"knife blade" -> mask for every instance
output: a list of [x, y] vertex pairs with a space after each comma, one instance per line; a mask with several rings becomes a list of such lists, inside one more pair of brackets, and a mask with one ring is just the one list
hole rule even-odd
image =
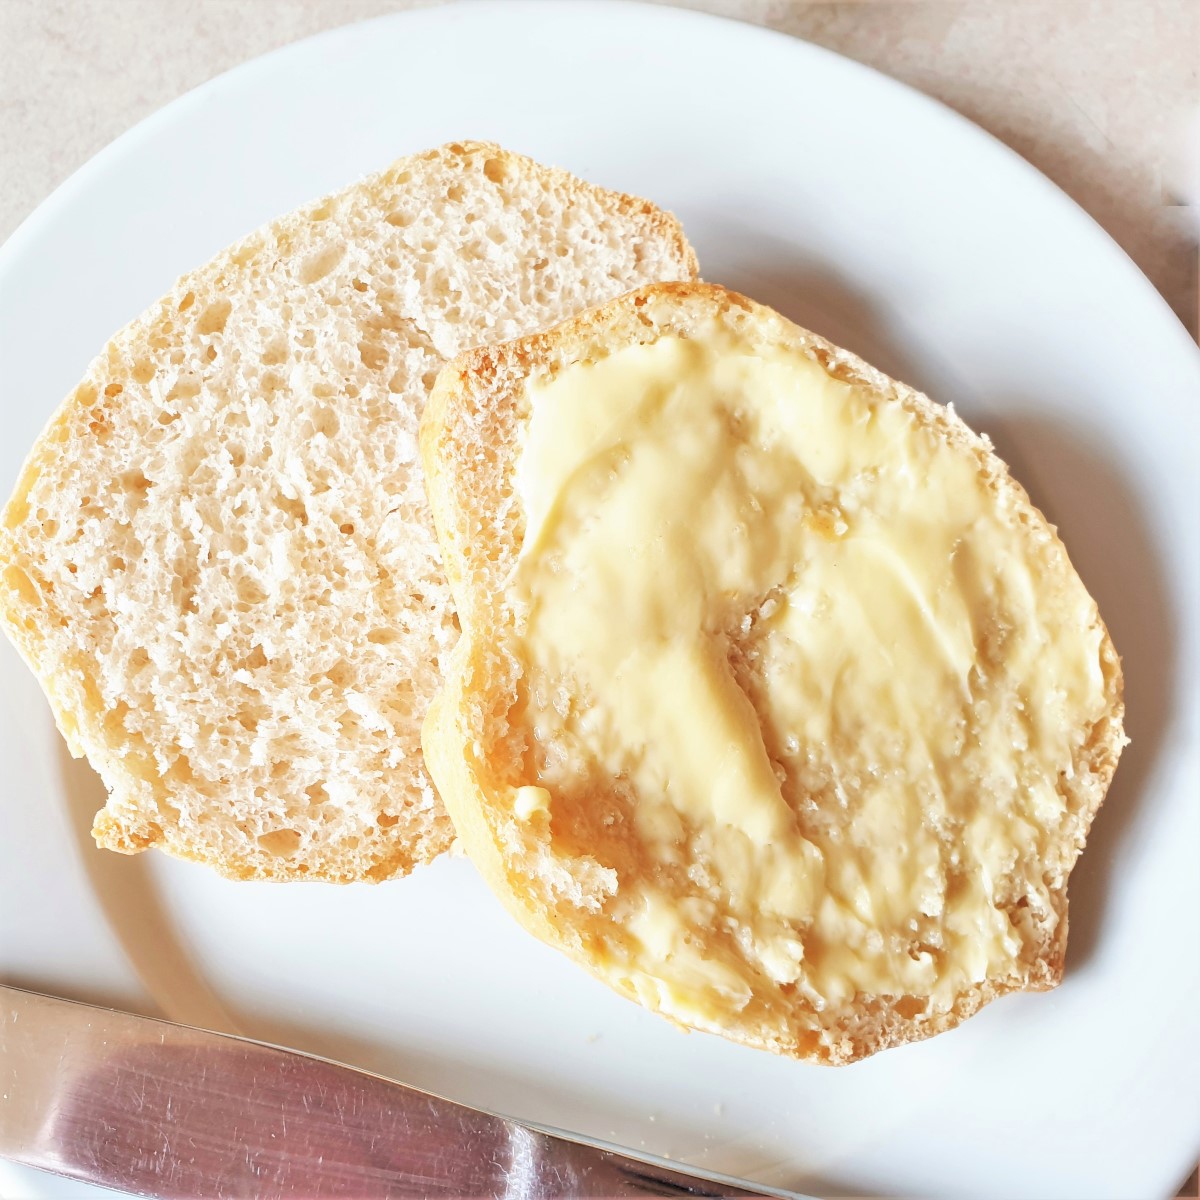
[[545, 1200], [550, 1197], [794, 1196], [721, 1176], [687, 1173], [659, 1159], [483, 1112], [355, 1068], [280, 1047], [7, 987], [0, 987], [0, 1157], [81, 1181], [164, 1200], [194, 1200], [201, 1197], [253, 1197], [257, 1200], [322, 1200], [326, 1198], [503, 1197], [507, 1200]]

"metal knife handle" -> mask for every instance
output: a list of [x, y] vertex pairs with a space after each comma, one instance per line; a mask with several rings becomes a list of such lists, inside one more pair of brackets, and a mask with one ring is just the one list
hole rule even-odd
[[326, 1060], [261, 1043], [0, 986], [0, 1156], [60, 1175], [161, 1200], [193, 1200], [204, 1197], [252, 1197], [256, 1200], [315, 1200], [319, 1198], [496, 1197], [544, 1200], [551, 1197], [746, 1196], [786, 1195], [724, 1178], [688, 1174], [654, 1161], [536, 1129]]

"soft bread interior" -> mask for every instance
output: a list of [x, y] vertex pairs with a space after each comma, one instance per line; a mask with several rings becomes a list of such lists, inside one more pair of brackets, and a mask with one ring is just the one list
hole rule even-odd
[[430, 519], [417, 449], [417, 425], [429, 388], [446, 359], [471, 346], [533, 331], [645, 281], [694, 276], [695, 259], [674, 219], [642, 200], [599, 189], [486, 143], [465, 143], [418, 155], [267, 226], [189, 276], [106, 346], [36, 445], [0, 524], [0, 618], [43, 684], [72, 752], [89, 756], [111, 793], [94, 826], [100, 845], [128, 852], [155, 845], [241, 878], [376, 880], [402, 873], [446, 849], [454, 831], [426, 776], [419, 743], [420, 724], [458, 630]]
[[760, 306], [715, 287], [666, 284], [642, 290], [539, 336], [461, 358], [442, 374], [421, 430], [432, 504], [465, 634], [425, 728], [426, 759], [469, 852], [520, 921], [616, 988], [679, 1023], [820, 1062], [842, 1062], [949, 1027], [1004, 991], [1053, 986], [1060, 978], [1066, 938], [1066, 883], [1122, 747], [1119, 663], [1097, 611], [1053, 531], [989, 448], [954, 415]]

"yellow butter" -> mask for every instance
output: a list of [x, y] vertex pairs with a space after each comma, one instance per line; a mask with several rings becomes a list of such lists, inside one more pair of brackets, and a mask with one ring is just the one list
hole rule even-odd
[[536, 813], [543, 812], [548, 813], [550, 809], [551, 796], [548, 790], [542, 787], [531, 785], [525, 785], [515, 789], [513, 805], [514, 811], [520, 821], [529, 821]]
[[[685, 882], [697, 910], [680, 909], [679, 888], [617, 893], [611, 912], [633, 936], [612, 947], [604, 968], [614, 983], [693, 1025], [746, 1005], [764, 979], [794, 986], [818, 1008], [859, 994], [924, 996], [944, 1008], [964, 985], [1010, 970], [1020, 949], [1003, 901], [1044, 890], [1037, 867], [1047, 828], [1063, 814], [1054, 781], [1073, 762], [1069, 731], [1105, 709], [1094, 604], [1075, 577], [1046, 584], [1029, 558], [1029, 533], [1000, 509], [969, 454], [949, 446], [902, 407], [835, 379], [797, 350], [752, 354], [716, 325], [702, 335], [625, 348], [596, 363], [572, 366], [529, 392], [530, 416], [515, 480], [527, 522], [513, 586], [525, 618], [522, 649], [531, 682], [528, 718], [543, 742], [557, 745], [539, 787], [518, 789], [516, 808], [523, 820], [577, 787], [579, 772], [627, 782], [636, 800], [629, 817], [652, 862], [678, 882], [691, 863], [707, 864]], [[576, 699], [569, 707], [551, 699], [564, 686]]]

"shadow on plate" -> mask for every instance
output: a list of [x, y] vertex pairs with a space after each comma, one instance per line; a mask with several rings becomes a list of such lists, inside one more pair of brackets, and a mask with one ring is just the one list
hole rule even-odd
[[102, 912], [147, 992], [153, 997], [160, 1011], [151, 1015], [222, 1032], [240, 1032], [190, 956], [168, 918], [148, 866], [141, 855], [128, 856], [97, 848], [91, 836], [92, 821], [106, 800], [105, 786], [86, 760], [73, 758], [61, 738], [58, 745], [60, 773], [66, 807], [79, 856]]
[[0, 979], [0, 985], [44, 995], [123, 1012], [135, 1012], [141, 1015], [152, 1017], [163, 1016], [154, 1006], [132, 1007], [129, 995], [124, 992], [116, 992], [90, 987], [75, 987], [47, 986], [46, 980], [38, 977], [5, 972]]
[[1177, 675], [1175, 656], [1177, 615], [1172, 609], [1162, 563], [1140, 504], [1116, 463], [1078, 429], [1039, 413], [1036, 398], [1025, 397], [995, 406], [985, 425], [997, 449], [1059, 532], [1082, 579], [1094, 597], [1123, 663], [1127, 734], [1131, 740], [1123, 754], [1110, 791], [1095, 820], [1085, 850], [1071, 877], [1068, 967], [1085, 964], [1100, 942], [1110, 885], [1124, 839], [1136, 818], [1162, 742], [1173, 720]]
[[724, 222], [705, 238], [717, 247], [727, 244], [736, 247], [736, 258], [729, 258], [718, 249], [701, 256], [701, 270], [706, 281], [721, 284], [775, 309], [793, 322], [854, 353], [879, 370], [943, 402], [959, 402], [956, 383], [940, 363], [933, 362], [928, 354], [917, 355], [893, 330], [884, 307], [828, 264], [803, 255], [793, 243], [740, 225]]

